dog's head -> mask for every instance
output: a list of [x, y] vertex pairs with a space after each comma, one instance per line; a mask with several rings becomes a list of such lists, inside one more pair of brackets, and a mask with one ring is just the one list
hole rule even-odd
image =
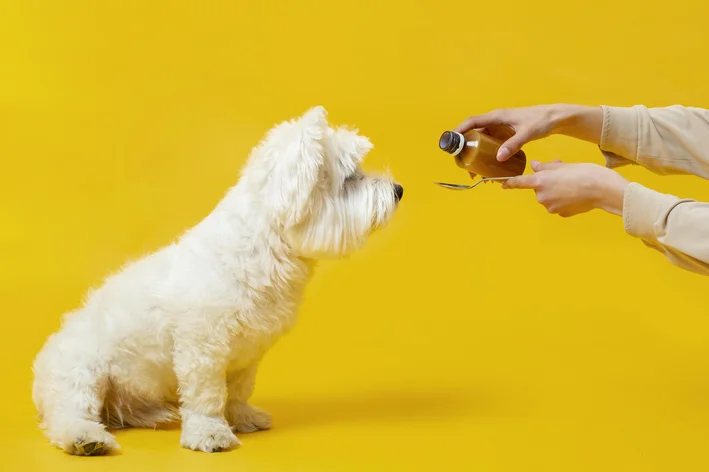
[[282, 238], [299, 256], [311, 258], [331, 258], [346, 255], [362, 247], [371, 233], [388, 222], [403, 195], [403, 188], [388, 177], [366, 175], [359, 165], [372, 146], [368, 139], [349, 129], [329, 127], [325, 108], [315, 107], [298, 119], [280, 124], [271, 130], [264, 141], [254, 150], [243, 176], [252, 191], [258, 193], [271, 224]]

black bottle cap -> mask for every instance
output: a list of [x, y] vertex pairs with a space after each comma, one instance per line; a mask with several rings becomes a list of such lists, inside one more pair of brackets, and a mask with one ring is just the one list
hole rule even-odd
[[461, 134], [449, 131], [445, 131], [441, 136], [439, 140], [439, 148], [444, 151], [453, 154], [460, 148], [461, 142]]

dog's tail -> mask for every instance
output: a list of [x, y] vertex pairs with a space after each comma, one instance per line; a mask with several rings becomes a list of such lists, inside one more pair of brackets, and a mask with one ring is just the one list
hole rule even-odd
[[128, 427], [151, 428], [155, 428], [177, 422], [180, 416], [178, 407], [174, 404], [132, 397], [118, 396], [111, 395], [111, 398], [107, 398], [104, 403], [103, 416], [103, 423], [110, 429], [118, 429]]
[[116, 408], [106, 407], [104, 410], [104, 421], [109, 429], [118, 429], [127, 427], [148, 428], [156, 428], [162, 425], [168, 425], [177, 422], [180, 416], [179, 411], [174, 405], [156, 405], [151, 408]]

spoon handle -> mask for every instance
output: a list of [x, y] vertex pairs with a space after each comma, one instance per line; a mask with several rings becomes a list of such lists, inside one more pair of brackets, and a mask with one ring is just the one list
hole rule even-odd
[[492, 178], [483, 178], [471, 185], [453, 184], [449, 183], [437, 182], [433, 182], [442, 187], [454, 190], [468, 190], [474, 188], [478, 185], [484, 182], [491, 181], [495, 181], [508, 180], [512, 177], [496, 177]]

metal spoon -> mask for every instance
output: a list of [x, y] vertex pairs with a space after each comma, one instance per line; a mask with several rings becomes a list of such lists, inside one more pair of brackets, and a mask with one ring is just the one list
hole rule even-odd
[[496, 178], [483, 178], [471, 185], [454, 184], [448, 183], [438, 182], [434, 182], [435, 184], [448, 189], [455, 190], [467, 190], [471, 189], [484, 182], [491, 181], [505, 181], [510, 179], [513, 177], [498, 177]]

